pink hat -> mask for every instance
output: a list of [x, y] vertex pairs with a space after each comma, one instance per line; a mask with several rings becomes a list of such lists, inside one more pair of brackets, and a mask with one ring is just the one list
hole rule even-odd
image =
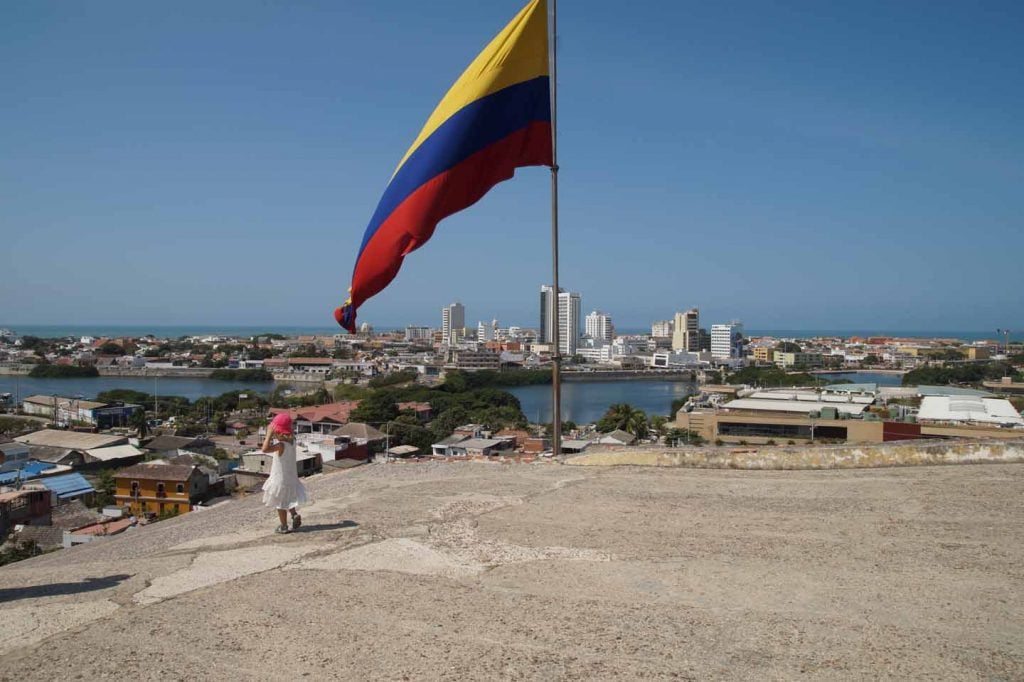
[[292, 431], [292, 420], [290, 414], [286, 412], [278, 413], [271, 422], [271, 426], [274, 431], [278, 433], [291, 435]]

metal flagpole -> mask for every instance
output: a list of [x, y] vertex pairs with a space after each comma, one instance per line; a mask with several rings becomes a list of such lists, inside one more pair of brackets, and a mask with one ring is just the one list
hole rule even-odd
[[553, 399], [552, 450], [554, 457], [561, 454], [561, 357], [559, 328], [561, 319], [558, 268], [558, 174], [559, 168], [557, 160], [557, 0], [552, 0], [551, 33], [551, 58], [550, 62], [551, 96], [552, 161], [551, 170], [551, 218], [552, 238], [554, 322], [552, 332], [552, 341], [554, 346], [552, 383]]

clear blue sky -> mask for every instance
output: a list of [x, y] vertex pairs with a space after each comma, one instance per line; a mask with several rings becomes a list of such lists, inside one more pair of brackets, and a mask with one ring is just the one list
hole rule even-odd
[[[1017, 2], [626, 2], [562, 0], [559, 9], [559, 91], [563, 286], [582, 293], [584, 309], [602, 308], [622, 327], [642, 326], [697, 304], [706, 323], [741, 318], [749, 328], [881, 328], [923, 330], [1024, 328], [1024, 4]], [[3, 248], [0, 324], [142, 323], [328, 325], [347, 288], [360, 238], [394, 167], [449, 84], [521, 5], [521, 0], [230, 2], [33, 2], [5, 3], [0, 12], [0, 220]], [[537, 325], [538, 286], [550, 279], [548, 172], [530, 167], [468, 210], [442, 223], [432, 241], [410, 257], [394, 283], [360, 310], [360, 319], [382, 327], [416, 323], [440, 325], [440, 306], [457, 298], [467, 306], [467, 324], [496, 317], [504, 324]]]

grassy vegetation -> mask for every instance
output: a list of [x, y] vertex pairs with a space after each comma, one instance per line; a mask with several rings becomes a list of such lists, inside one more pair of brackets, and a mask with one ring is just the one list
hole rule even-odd
[[967, 363], [944, 366], [934, 366], [920, 367], [909, 372], [903, 376], [902, 384], [906, 386], [925, 385], [978, 384], [987, 380], [998, 380], [1005, 376], [1011, 377], [1016, 381], [1022, 381], [1022, 375], [1011, 364], [1004, 362], [987, 362], [983, 363]]
[[29, 372], [29, 377], [34, 378], [70, 378], [93, 377], [99, 376], [98, 370], [94, 367], [85, 367], [69, 365], [38, 364]]

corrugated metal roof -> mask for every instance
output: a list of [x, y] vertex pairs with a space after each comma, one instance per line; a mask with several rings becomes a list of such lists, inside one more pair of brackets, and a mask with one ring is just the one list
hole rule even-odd
[[1024, 420], [1009, 401], [1004, 399], [981, 398], [973, 396], [959, 396], [953, 397], [929, 396], [923, 398], [918, 415], [918, 421], [944, 421], [993, 424], [1010, 424], [1024, 428]]
[[71, 449], [85, 450], [116, 445], [127, 442], [128, 438], [123, 436], [46, 429], [21, 436], [15, 437], [16, 441], [30, 445], [38, 445]]
[[725, 404], [723, 408], [731, 410], [742, 410], [772, 412], [786, 412], [807, 414], [812, 411], [819, 411], [823, 408], [830, 407], [844, 413], [858, 415], [864, 412], [868, 405], [856, 403], [838, 402], [824, 402], [800, 400], [794, 400], [790, 401], [774, 399], [767, 400], [756, 398], [741, 398]]
[[[46, 462], [41, 462], [34, 460], [28, 460], [20, 469], [22, 471], [13, 470], [0, 473], [0, 485], [9, 485], [20, 479], [34, 478], [44, 471], [51, 469], [56, 468], [53, 464]], [[64, 470], [68, 470], [65, 466]]]
[[88, 455], [102, 461], [107, 461], [138, 456], [144, 453], [141, 449], [129, 444], [91, 449], [86, 451]]
[[93, 487], [81, 474], [75, 473], [47, 477], [37, 480], [48, 489], [57, 494], [58, 498], [72, 497], [96, 491]]

